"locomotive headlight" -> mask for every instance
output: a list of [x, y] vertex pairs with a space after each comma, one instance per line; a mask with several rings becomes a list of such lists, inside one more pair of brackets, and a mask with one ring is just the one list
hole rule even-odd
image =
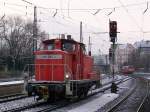
[[69, 74], [67, 74], [65, 76], [67, 80], [69, 78]]

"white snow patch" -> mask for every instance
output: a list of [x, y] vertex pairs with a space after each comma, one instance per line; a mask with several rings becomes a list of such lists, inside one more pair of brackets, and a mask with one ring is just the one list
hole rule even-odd
[[107, 93], [109, 94], [105, 94], [98, 98], [85, 104], [79, 106], [70, 110], [67, 111], [69, 112], [94, 112], [101, 108], [102, 107], [106, 104], [115, 99], [119, 96], [119, 94], [111, 93]]
[[119, 87], [119, 89], [130, 89], [130, 87]]
[[0, 86], [9, 85], [19, 84], [23, 84], [25, 82], [22, 80], [20, 81], [15, 81], [3, 82], [0, 83]]

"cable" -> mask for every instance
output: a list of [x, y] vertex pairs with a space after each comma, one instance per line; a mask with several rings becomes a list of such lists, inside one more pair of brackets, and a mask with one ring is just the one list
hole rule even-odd
[[[81, 22], [79, 20], [76, 20], [70, 17], [68, 17], [63, 15], [63, 16], [57, 15], [57, 17], [61, 17], [64, 20], [68, 22], [71, 22], [72, 24], [77, 24]], [[83, 25], [87, 26], [87, 23], [83, 22]], [[94, 27], [94, 26], [88, 24], [88, 26]], [[92, 28], [91, 32], [94, 32]], [[87, 30], [90, 30], [88, 27]], [[55, 17], [55, 19], [58, 19]], [[60, 22], [57, 22], [59, 24]], [[95, 28], [95, 29], [98, 29], [98, 28]], [[49, 13], [46, 14], [48, 16], [47, 14]], [[67, 19], [64, 18], [67, 18]], [[76, 22], [76, 23], [73, 23]], [[67, 20], [67, 19], [69, 19]], [[56, 13], [56, 12], [55, 12]], [[43, 14], [43, 13], [42, 14]], [[53, 15], [54, 16], [54, 15]], [[56, 16], [56, 15], [55, 15]], [[51, 16], [50, 16], [51, 17]], [[62, 23], [63, 24], [63, 23]]]
[[93, 15], [94, 15], [98, 14], [101, 10], [102, 9], [98, 9]]
[[[4, 3], [2, 5], [4, 9], [3, 8], [4, 12], [4, 15], [7, 15], [5, 13], [7, 12], [5, 11], [6, 9], [11, 10], [9, 9], [17, 11], [17, 13], [21, 16], [26, 16], [31, 15], [33, 14], [29, 14], [27, 11], [27, 8], [31, 6], [27, 6], [26, 4], [26, 6], [12, 3], [4, 2], [0, 1], [2, 3]], [[17, 8], [13, 6], [16, 6], [20, 8], [25, 8], [25, 10], [17, 9], [15, 9]], [[22, 15], [22, 13], [25, 13], [25, 15]]]
[[0, 22], [1, 21], [5, 18], [5, 14], [0, 18]]
[[149, 3], [147, 1], [147, 6], [143, 13], [144, 15], [146, 13], [149, 7]]
[[[122, 4], [121, 6], [112, 7], [100, 8], [96, 8], [82, 9], [73, 9], [69, 8], [69, 11], [81, 11], [79, 12], [86, 11], [96, 11], [96, 12], [100, 10], [114, 9], [115, 7], [115, 9], [122, 8]], [[32, 5], [34, 4], [25, 0], [20, 0], [25, 2], [31, 5], [26, 6], [28, 5], [23, 5], [11, 3], [5, 2], [5, 4], [16, 6], [21, 7], [27, 7], [25, 6], [30, 7], [35, 7]], [[63, 10], [68, 12], [68, 7], [67, 9], [59, 8], [61, 9], [56, 8], [52, 8], [40, 6], [37, 6], [37, 8], [49, 10], [56, 9], [54, 10], [58, 9], [56, 10], [61, 11]], [[132, 4], [123, 5], [123, 7], [128, 7], [139, 6], [144, 4], [148, 4], [150, 1], [146, 1], [148, 2], [144, 2]], [[1, 0], [0, 2], [2, 2]]]
[[27, 3], [31, 5], [32, 5], [34, 4], [25, 0], [20, 0]]
[[124, 8], [127, 13], [129, 17], [135, 24], [140, 30], [142, 32], [144, 31], [142, 29], [136, 21], [134, 17], [129, 13], [127, 8], [126, 7], [121, 1], [122, 0], [118, 0], [119, 2], [122, 6], [122, 8]]
[[107, 14], [107, 16], [110, 16], [114, 11], [115, 13], [115, 7], [112, 11]]
[[[122, 4], [121, 2], [121, 6], [112, 7], [100, 8], [96, 8], [82, 9], [73, 9], [69, 8], [69, 4], [70, 4], [68, 0], [68, 8], [67, 9], [59, 8], [61, 9], [56, 8], [51, 8], [39, 6], [37, 6], [37, 8], [47, 10], [56, 10], [57, 9], [57, 11], [62, 11], [60, 12], [65, 11], [67, 11], [67, 13], [70, 13], [70, 11], [74, 11], [85, 12], [94, 11], [96, 12], [92, 15], [95, 15], [99, 13], [101, 9], [102, 10], [115, 9], [116, 9], [124, 7], [126, 8], [127, 7], [140, 6], [138, 5], [148, 4], [150, 1], [138, 3], [132, 4], [122, 5]], [[10, 5], [21, 7], [32, 7], [33, 9], [33, 3], [29, 2], [25, 0], [20, 0], [31, 5], [26, 6], [28, 5], [23, 5], [11, 3], [5, 2], [5, 4]], [[0, 2], [2, 2], [1, 0]]]
[[[127, 7], [139, 6], [145, 4], [147, 4], [147, 8], [148, 8], [148, 4], [150, 1], [138, 3], [133, 4], [129, 4], [125, 5], [119, 0], [118, 1], [120, 2], [121, 6], [112, 7], [104, 8], [97, 8], [93, 9], [95, 8], [91, 9], [93, 8], [85, 9], [70, 9], [72, 8], [63, 9], [62, 7], [59, 9], [53, 8], [49, 8], [38, 6], [36, 6], [40, 9], [43, 9], [47, 11], [52, 10], [57, 10], [57, 13], [56, 11], [53, 15], [55, 18], [56, 14], [58, 16], [57, 14], [59, 10], [60, 11], [66, 11], [70, 13], [70, 11], [74, 11], [85, 12], [94, 11], [96, 12], [92, 14], [94, 15], [98, 14], [101, 10], [113, 9], [114, 12], [114, 9], [120, 8], [124, 8], [130, 17], [131, 20], [132, 18], [132, 22], [133, 20], [135, 24], [139, 27], [142, 32], [143, 32], [143, 31], [140, 26], [139, 26], [135, 20], [129, 13]], [[30, 4], [31, 5], [23, 5], [5, 2], [2, 2], [8, 5], [11, 5], [19, 7], [25, 7], [27, 11], [27, 7], [31, 7], [33, 8], [32, 4], [34, 3]], [[77, 20], [75, 20], [72, 18], [65, 17], [63, 14], [63, 19], [67, 21], [71, 20], [72, 21], [76, 21], [80, 22]], [[64, 18], [68, 18], [69, 20], [64, 19]], [[27, 0], [23, 0], [21, 1], [25, 1]], [[27, 12], [26, 10], [26, 14], [27, 16]], [[86, 26], [87, 24], [86, 22], [85, 24]], [[109, 14], [112, 13], [111, 11]], [[148, 10], [144, 11], [145, 12]], [[90, 26], [92, 25], [88, 25], [89, 26]]]
[[[70, 6], [70, 0], [68, 0], [68, 11], [67, 9], [68, 13], [68, 17], [71, 17], [69, 16]], [[61, 8], [61, 10], [62, 10], [62, 9]]]
[[[93, 10], [94, 11], [95, 10], [96, 11], [100, 9], [103, 10], [108, 9], [112, 9], [116, 8], [114, 9], [121, 8], [122, 8], [122, 4], [121, 6], [112, 7], [100, 8], [96, 8], [82, 9], [71, 9], [70, 7], [69, 11], [85, 11], [85, 10], [89, 11]], [[137, 6], [149, 3], [150, 1], [146, 1], [148, 2], [143, 2], [139, 3], [131, 4], [124, 5], [124, 7], [130, 7]], [[43, 9], [49, 9], [47, 10], [52, 9], [57, 9], [55, 8], [51, 8], [39, 6], [36, 7]], [[60, 9], [56, 8], [59, 10], [62, 10], [66, 11], [64, 10], [68, 11], [68, 9], [61, 9], [63, 8]]]
[[[5, 3], [5, 5], [10, 5], [20, 7], [26, 7], [27, 5], [16, 4], [12, 3], [4, 2], [0, 1], [1, 3]], [[32, 7], [34, 6], [29, 6], [28, 4], [28, 7]]]
[[[19, 9], [19, 10], [13, 7], [7, 6], [5, 6], [7, 9], [12, 11], [13, 10], [17, 12], [20, 16], [27, 16], [31, 15], [30, 16], [34, 14], [30, 13], [28, 13], [25, 11]], [[5, 13], [7, 12], [5, 12], [4, 15], [7, 15]], [[24, 12], [24, 15], [23, 14]]]

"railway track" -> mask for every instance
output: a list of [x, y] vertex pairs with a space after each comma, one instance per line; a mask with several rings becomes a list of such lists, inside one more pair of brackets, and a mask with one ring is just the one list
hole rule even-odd
[[[71, 103], [65, 100], [61, 101], [51, 104], [46, 103], [46, 104], [42, 106], [41, 104], [40, 107], [33, 108], [35, 107], [28, 109], [24, 110], [24, 112], [32, 112], [34, 109], [34, 112], [36, 111], [37, 112], [49, 112], [57, 109], [60, 108], [64, 107], [70, 104]], [[22, 112], [23, 112], [23, 111], [22, 110]]]
[[28, 96], [24, 94], [15, 94], [13, 95], [1, 96], [0, 99], [0, 103], [8, 102], [11, 101], [20, 99], [25, 98]]
[[16, 108], [4, 111], [2, 112], [20, 112], [27, 109], [37, 107], [43, 105], [47, 104], [45, 103], [47, 102], [37, 102], [37, 103], [26, 105]]
[[[149, 94], [149, 84], [147, 80], [146, 82], [146, 86], [147, 84], [146, 89], [146, 94], [142, 96], [141, 100], [139, 97], [134, 97], [138, 95], [133, 96], [135, 95], [132, 94], [136, 94], [137, 90], [135, 93], [135, 91], [138, 87], [137, 83], [133, 88], [131, 88], [129, 92], [126, 92], [128, 93], [123, 96], [123, 97], [116, 101], [115, 102], [112, 106], [110, 103], [109, 107], [107, 104], [107, 108], [108, 107], [110, 108], [104, 109], [101, 111], [97, 111], [100, 112], [125, 112], [123, 111], [133, 112], [134, 109], [134, 112], [143, 112], [143, 107], [146, 100]], [[131, 99], [137, 99], [139, 100], [135, 103], [140, 102], [142, 103], [138, 103], [137, 106], [134, 107], [134, 103], [132, 106], [132, 104], [128, 104], [129, 102], [128, 100]], [[129, 110], [127, 109], [130, 108]]]
[[[110, 89], [110, 87], [111, 85], [109, 84], [111, 84], [111, 82], [108, 84], [109, 86], [103, 88], [96, 91], [91, 92], [91, 94], [89, 94], [85, 99], [85, 97], [78, 100], [77, 100], [70, 102], [62, 101], [64, 102], [57, 102], [57, 104], [53, 105], [48, 105], [47, 107], [47, 105], [43, 107], [43, 106], [38, 107], [30, 109], [29, 108], [25, 110], [25, 112], [28, 111], [28, 112], [32, 112], [34, 110], [35, 111], [36, 109], [36, 112], [50, 112], [50, 111], [65, 107], [66, 106], [67, 106], [80, 101], [91, 97], [97, 94], [106, 90]], [[124, 80], [120, 79], [122, 80], [116, 80], [116, 84], [119, 84], [128, 80], [132, 78], [125, 78]]]
[[150, 93], [149, 86], [149, 82], [147, 82], [147, 92], [145, 96], [139, 106], [136, 112], [143, 112], [144, 104], [148, 98]]
[[[31, 112], [34, 110], [34, 111], [36, 110], [38, 112], [47, 112], [58, 109], [59, 108], [61, 108], [71, 104], [80, 101], [78, 100], [79, 101], [67, 102], [57, 102], [57, 104], [48, 104], [45, 102], [35, 102], [32, 104], [23, 105], [15, 108], [7, 109], [1, 112], [15, 112], [26, 111], [30, 112], [31, 109]], [[88, 97], [90, 97], [101, 92], [105, 92], [103, 91], [110, 89], [111, 83], [112, 82], [108, 83], [106, 83], [108, 84], [103, 87], [99, 89], [95, 90], [91, 90], [91, 94], [88, 95]], [[132, 78], [126, 78], [124, 79], [118, 79], [116, 80], [116, 84], [119, 84], [128, 80]], [[80, 99], [82, 100], [85, 98]], [[16, 100], [15, 98], [14, 100]], [[6, 101], [8, 101], [7, 99]], [[12, 99], [11, 101], [13, 101]]]
[[133, 93], [136, 88], [137, 87], [135, 87], [133, 88], [132, 89], [132, 90], [127, 93], [123, 98], [114, 105], [107, 110], [106, 112], [114, 112], [117, 107], [121, 105], [125, 100], [126, 102], [127, 97], [128, 99], [132, 93], [132, 91]]

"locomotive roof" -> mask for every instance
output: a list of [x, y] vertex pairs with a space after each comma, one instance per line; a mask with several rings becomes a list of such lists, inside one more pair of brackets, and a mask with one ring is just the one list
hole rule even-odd
[[63, 42], [68, 42], [72, 43], [77, 44], [77, 43], [81, 45], [85, 45], [84, 44], [76, 41], [72, 39], [51, 39], [47, 40], [44, 40], [43, 43], [49, 44], [47, 43], [52, 43], [56, 40], [61, 40]]

